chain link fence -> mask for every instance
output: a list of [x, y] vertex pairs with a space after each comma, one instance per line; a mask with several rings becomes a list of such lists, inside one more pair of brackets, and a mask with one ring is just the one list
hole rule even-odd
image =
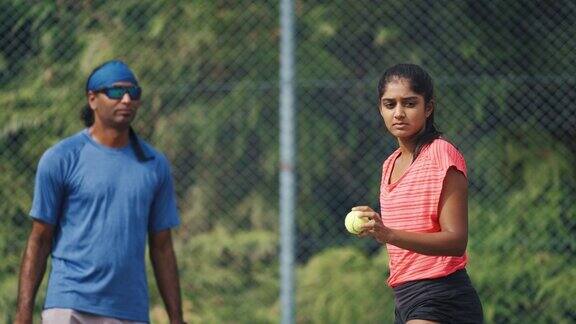
[[[377, 209], [381, 163], [395, 148], [395, 140], [387, 134], [377, 108], [376, 82], [385, 68], [402, 61], [423, 65], [435, 78], [438, 127], [466, 155], [469, 172], [469, 273], [482, 299], [487, 323], [573, 323], [576, 319], [576, 267], [575, 260], [576, 204], [576, 104], [576, 4], [570, 1], [310, 1], [296, 1], [297, 156], [296, 321], [300, 323], [390, 323], [393, 317], [393, 296], [385, 284], [388, 269], [385, 250], [373, 242], [346, 234], [342, 218], [353, 205], [365, 204]], [[279, 321], [278, 201], [279, 125], [278, 117], [279, 5], [276, 1], [170, 1], [166, 0], [88, 1], [45, 1], [7, 0], [0, 3], [0, 206], [1, 216], [0, 321], [13, 322], [19, 262], [30, 227], [29, 213], [37, 161], [46, 148], [83, 128], [78, 114], [85, 102], [84, 83], [92, 68], [111, 58], [123, 59], [134, 69], [144, 90], [144, 104], [135, 123], [136, 131], [168, 156], [175, 180], [182, 223], [175, 236], [187, 320], [192, 323], [271, 323]], [[151, 275], [152, 323], [168, 322]], [[36, 303], [40, 313], [45, 287], [41, 287]]]

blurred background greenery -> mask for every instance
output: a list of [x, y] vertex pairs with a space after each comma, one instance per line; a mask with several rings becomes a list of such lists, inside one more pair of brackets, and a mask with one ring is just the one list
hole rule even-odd
[[[350, 236], [344, 230], [343, 217], [353, 205], [364, 204], [377, 208], [381, 163], [395, 147], [394, 139], [386, 134], [377, 109], [376, 83], [384, 68], [403, 61], [423, 65], [435, 78], [437, 97], [437, 125], [466, 156], [470, 183], [470, 209], [469, 272], [482, 298], [487, 323], [573, 323], [576, 319], [576, 239], [576, 140], [576, 36], [576, 4], [571, 1], [430, 1], [422, 0], [346, 1], [296, 0], [297, 172], [297, 220], [296, 319], [298, 323], [390, 323], [393, 317], [393, 296], [385, 284], [388, 269], [385, 250], [375, 243]], [[178, 0], [72, 1], [1, 0], [0, 4], [0, 236], [0, 322], [13, 322], [20, 259], [30, 225], [29, 212], [37, 162], [43, 151], [61, 139], [83, 129], [78, 115], [85, 101], [84, 86], [90, 70], [106, 60], [116, 58], [126, 61], [136, 72], [144, 91], [144, 103], [135, 125], [137, 132], [165, 153], [172, 164], [182, 221], [175, 235], [187, 320], [191, 323], [273, 323], [279, 321], [278, 218], [278, 134], [279, 4], [275, 1]], [[167, 319], [151, 276], [152, 323], [165, 323]], [[43, 287], [37, 300], [38, 314], [45, 296]]]

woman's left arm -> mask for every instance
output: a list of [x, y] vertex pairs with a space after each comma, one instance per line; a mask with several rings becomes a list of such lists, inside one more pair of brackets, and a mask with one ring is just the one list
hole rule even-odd
[[422, 233], [391, 229], [383, 225], [380, 216], [367, 206], [356, 207], [352, 209], [364, 212], [364, 216], [370, 219], [363, 227], [362, 236], [372, 236], [382, 244], [386, 243], [424, 255], [447, 256], [462, 256], [466, 250], [468, 235], [468, 205], [467, 201], [468, 191], [467, 180], [464, 174], [451, 167], [447, 172], [444, 182], [439, 204], [439, 219], [441, 231], [433, 233]]

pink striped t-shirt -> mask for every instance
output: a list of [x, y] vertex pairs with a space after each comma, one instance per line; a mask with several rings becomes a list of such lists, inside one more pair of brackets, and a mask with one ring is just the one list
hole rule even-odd
[[[389, 182], [394, 163], [400, 154], [399, 149], [390, 155], [383, 164], [380, 198], [381, 216], [385, 226], [395, 229], [413, 232], [427, 233], [440, 231], [439, 214], [439, 205], [444, 179], [449, 168], [453, 167], [460, 171], [466, 176], [466, 165], [463, 156], [452, 144], [442, 139], [437, 139], [422, 149], [421, 153], [394, 184]], [[428, 256], [387, 244], [390, 274], [388, 283], [392, 288], [408, 281], [437, 278], [446, 276], [466, 266], [467, 260], [466, 254], [460, 257], [448, 256]]]

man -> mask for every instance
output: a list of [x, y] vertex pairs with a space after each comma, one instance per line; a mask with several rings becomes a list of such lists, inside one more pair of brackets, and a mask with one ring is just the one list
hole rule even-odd
[[145, 249], [148, 236], [149, 252], [157, 284], [167, 310], [171, 323], [183, 323], [179, 280], [171, 236], [171, 229], [179, 224], [172, 179], [167, 159], [148, 144], [136, 136], [130, 126], [141, 103], [141, 89], [132, 71], [121, 61], [114, 60], [97, 67], [87, 80], [86, 89], [88, 105], [83, 113], [86, 129], [60, 142], [45, 152], [38, 165], [31, 216], [33, 223], [21, 266], [16, 323], [32, 323], [34, 300], [46, 268], [47, 258], [51, 254], [52, 265], [42, 319], [43, 323], [131, 323], [149, 322], [149, 311], [145, 264]]

